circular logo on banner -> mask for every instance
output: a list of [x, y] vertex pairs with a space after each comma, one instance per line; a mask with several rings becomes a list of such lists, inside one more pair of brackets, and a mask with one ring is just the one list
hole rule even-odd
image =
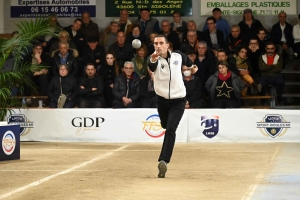
[[144, 124], [144, 130], [148, 136], [155, 138], [158, 138], [164, 135], [165, 133], [165, 128], [164, 130], [161, 126], [159, 115], [155, 114], [148, 117], [147, 118], [145, 122], [143, 122]]
[[16, 139], [14, 133], [11, 131], [7, 131], [4, 135], [2, 139], [2, 146], [3, 150], [6, 155], [11, 155], [14, 151], [16, 144]]

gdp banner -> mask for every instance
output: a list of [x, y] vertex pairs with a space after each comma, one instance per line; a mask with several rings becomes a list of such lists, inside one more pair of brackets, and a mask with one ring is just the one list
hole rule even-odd
[[252, 9], [253, 13], [253, 15], [277, 15], [282, 11], [286, 12], [289, 15], [297, 15], [297, 0], [291, 0], [287, 1], [281, 0], [268, 1], [252, 0], [243, 0], [235, 1], [227, 0], [223, 1], [217, 0], [200, 0], [200, 16], [207, 15], [211, 16], [213, 8], [220, 8], [222, 11], [222, 15], [243, 15], [243, 13], [244, 9], [248, 8]]
[[81, 17], [81, 15], [84, 11], [88, 11], [92, 17], [96, 17], [96, 0], [11, 0], [11, 18], [29, 18], [46, 17], [51, 14], [55, 14], [59, 17], [64, 17], [68, 18]]

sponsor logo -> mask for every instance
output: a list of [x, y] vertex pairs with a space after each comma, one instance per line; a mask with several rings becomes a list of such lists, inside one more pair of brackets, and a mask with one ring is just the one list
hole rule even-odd
[[215, 137], [218, 133], [219, 129], [219, 116], [201, 116], [201, 128], [202, 126], [204, 136], [205, 136], [211, 139], [211, 138]]
[[8, 124], [13, 124], [20, 125], [20, 135], [23, 136], [27, 135], [30, 131], [33, 127], [34, 128], [33, 122], [32, 122], [26, 118], [27, 117], [23, 114], [11, 114], [7, 119]]
[[270, 137], [274, 138], [278, 136], [282, 136], [287, 132], [288, 128], [291, 128], [291, 123], [286, 121], [281, 115], [277, 114], [268, 114], [259, 122], [257, 122], [257, 128], [259, 128], [262, 134], [268, 137]]
[[158, 138], [164, 135], [165, 133], [165, 129], [162, 128], [160, 121], [159, 115], [158, 114], [154, 114], [146, 118], [146, 121], [142, 121], [143, 125], [143, 129], [142, 130], [149, 136], [153, 138]]
[[101, 124], [104, 123], [105, 119], [106, 118], [100, 117], [96, 117], [90, 118], [92, 117], [76, 117], [72, 119], [71, 124], [75, 127], [77, 128], [76, 135], [80, 136], [84, 134], [85, 132], [96, 131], [100, 131], [101, 129]]
[[4, 152], [6, 155], [10, 155], [14, 152], [16, 145], [16, 139], [14, 133], [11, 131], [7, 131], [4, 135], [2, 139], [2, 148]]

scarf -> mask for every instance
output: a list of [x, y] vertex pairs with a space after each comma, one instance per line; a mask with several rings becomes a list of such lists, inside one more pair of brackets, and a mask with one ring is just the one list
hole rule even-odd
[[236, 64], [241, 64], [245, 62], [246, 59], [247, 61], [247, 57], [246, 57], [243, 59], [239, 57], [235, 54], [233, 56], [236, 60]]
[[218, 74], [218, 78], [223, 81], [227, 81], [231, 76], [231, 72], [229, 71], [228, 71], [226, 76], [224, 76], [220, 73]]

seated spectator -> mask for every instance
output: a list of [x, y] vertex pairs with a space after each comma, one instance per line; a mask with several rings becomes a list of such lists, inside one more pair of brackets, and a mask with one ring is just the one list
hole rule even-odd
[[115, 99], [113, 103], [114, 108], [136, 108], [138, 107], [139, 95], [139, 85], [140, 79], [136, 73], [134, 71], [134, 65], [132, 62], [126, 61], [124, 64], [124, 72], [116, 77], [113, 89], [112, 91]]
[[229, 67], [228, 63], [225, 61], [220, 61], [217, 63], [218, 69], [218, 71], [213, 75], [209, 78], [205, 84], [206, 89], [210, 92], [211, 106], [213, 108], [240, 108], [241, 106], [241, 89], [245, 87], [245, 85], [239, 77], [234, 73], [230, 71], [228, 67]]
[[294, 45], [294, 51], [297, 53], [295, 54], [299, 59], [300, 55], [300, 15], [299, 13], [298, 20], [298, 24], [294, 25], [293, 29]]
[[99, 36], [99, 30], [98, 25], [91, 20], [90, 13], [86, 11], [82, 13], [81, 18], [81, 19], [83, 23], [80, 30], [82, 30], [81, 31], [85, 37], [86, 41], [90, 36]]
[[213, 17], [208, 17], [206, 21], [207, 27], [208, 25], [208, 30], [204, 32], [203, 33], [204, 41], [206, 41], [208, 46], [211, 48], [211, 51], [214, 56], [216, 56], [218, 50], [221, 49], [225, 49], [225, 44], [223, 31], [217, 30], [216, 23], [216, 19]]
[[197, 35], [196, 31], [188, 31], [187, 34], [187, 40], [181, 43], [181, 50], [184, 54], [185, 53], [188, 51], [194, 51], [195, 54], [197, 51], [197, 43], [198, 45]]
[[52, 58], [54, 56], [53, 52], [57, 51], [59, 48], [59, 43], [61, 42], [65, 42], [69, 43], [69, 48], [73, 50], [77, 50], [77, 46], [71, 41], [70, 40], [68, 32], [63, 30], [59, 34], [59, 40], [56, 41], [52, 43], [52, 44], [49, 50], [49, 56], [50, 54]]
[[[213, 17], [217, 20], [216, 21], [217, 29], [222, 31], [224, 36], [224, 41], [229, 36], [230, 32], [230, 28], [229, 24], [227, 20], [221, 17], [222, 12], [220, 8], [214, 8], [212, 12]], [[203, 28], [202, 31], [203, 32], [208, 30], [208, 27], [206, 23], [205, 23]]]
[[142, 43], [146, 44], [147, 40], [146, 41], [146, 36], [145, 34], [141, 32], [141, 29], [139, 25], [135, 24], [132, 27], [132, 31], [130, 32], [126, 38], [126, 42], [131, 45], [132, 45], [132, 41], [135, 39], [139, 39], [141, 42]]
[[81, 19], [77, 18], [76, 18], [73, 23], [74, 24], [67, 27], [62, 28], [69, 33], [69, 40], [75, 44], [77, 48], [76, 48], [79, 52], [80, 57], [81, 57], [83, 52], [82, 53], [82, 48], [85, 44], [84, 38], [84, 34], [82, 33], [80, 29], [81, 29], [82, 23]]
[[57, 108], [59, 96], [62, 94], [65, 94], [67, 98], [63, 108], [72, 108], [75, 106], [75, 102], [77, 95], [77, 81], [75, 77], [70, 75], [69, 75], [68, 71], [69, 73], [68, 65], [64, 64], [60, 64], [59, 67], [59, 73], [58, 75], [53, 77], [49, 84], [48, 91], [48, 96], [50, 100], [49, 107], [52, 108]]
[[127, 61], [131, 61], [131, 60], [134, 56], [134, 51], [132, 46], [125, 42], [126, 37], [125, 36], [124, 32], [118, 32], [117, 35], [117, 42], [113, 43], [109, 48], [109, 51], [111, 51], [115, 53], [117, 62], [119, 67], [120, 66], [123, 67], [126, 60]]
[[183, 79], [186, 90], [186, 103], [185, 108], [202, 108], [202, 101], [201, 97], [202, 93], [202, 81], [196, 76], [192, 74], [191, 69], [184, 65], [182, 67]]
[[265, 50], [266, 44], [266, 43], [270, 41], [269, 35], [268, 34], [265, 28], [261, 27], [259, 28], [258, 28], [257, 32], [257, 36], [259, 44], [259, 49], [264, 50]]
[[95, 66], [91, 63], [90, 63], [85, 66], [86, 76], [82, 77], [79, 82], [79, 88], [78, 92], [79, 98], [79, 108], [100, 108], [105, 107], [104, 97], [103, 92], [104, 86], [102, 77], [96, 74], [96, 70]]
[[171, 25], [171, 29], [177, 33], [180, 41], [182, 41], [182, 34], [187, 31], [187, 22], [186, 22], [181, 19], [181, 13], [179, 11], [175, 11], [172, 13], [173, 21], [170, 25]]
[[171, 26], [169, 21], [167, 20], [162, 20], [161, 24], [161, 28], [162, 30], [160, 34], [162, 34], [167, 38], [170, 43], [171, 41], [173, 45], [173, 49], [176, 50], [180, 50], [180, 42], [179, 37], [177, 33], [171, 29]]
[[[247, 48], [242, 46], [237, 49], [237, 53], [232, 55], [230, 58], [231, 61], [230, 62], [234, 63], [239, 71], [239, 74], [238, 74], [247, 85], [251, 85], [255, 87], [258, 91], [259, 92], [261, 92], [262, 85], [258, 85], [253, 79], [250, 74], [252, 74], [252, 69], [250, 61], [247, 56]], [[245, 87], [242, 91], [241, 95], [244, 96], [246, 96], [247, 91], [247, 87]]]
[[[105, 64], [105, 51], [104, 47], [100, 46], [98, 43], [98, 37], [96, 36], [92, 36], [88, 38], [87, 46], [85, 47], [83, 53], [84, 51], [82, 62], [82, 66], [86, 66], [88, 63], [92, 63], [96, 68], [96, 71], [100, 76], [99, 72], [100, 68]], [[81, 72], [82, 70], [80, 69], [79, 71]]]
[[237, 49], [242, 46], [246, 44], [245, 41], [245, 40], [241, 34], [240, 33], [240, 27], [237, 25], [232, 25], [230, 34], [229, 35], [226, 39], [225, 44], [225, 48], [228, 54], [230, 55], [236, 53]]
[[68, 75], [71, 75], [77, 77], [77, 76], [81, 76], [83, 75], [78, 73], [79, 71], [78, 63], [76, 58], [77, 56], [73, 54], [73, 50], [69, 49], [69, 44], [66, 42], [60, 42], [59, 45], [59, 51], [58, 51], [54, 54], [53, 61], [53, 73], [54, 75], [58, 75], [59, 73], [59, 68], [61, 64], [65, 64], [68, 65]]
[[140, 80], [139, 91], [140, 100], [141, 106], [139, 107], [144, 108], [157, 108], [156, 95], [154, 88], [154, 75], [148, 67], [147, 69], [148, 73], [147, 74], [145, 77]]
[[187, 39], [187, 32], [190, 31], [196, 31], [197, 35], [197, 40], [200, 41], [204, 40], [202, 33], [202, 32], [197, 30], [197, 26], [195, 22], [196, 21], [191, 20], [189, 22], [188, 20], [187, 27], [187, 31], [183, 33], [182, 38], [182, 42], [186, 41]]
[[150, 33], [154, 32], [152, 31], [159, 33], [160, 31], [159, 23], [157, 19], [150, 16], [150, 10], [147, 8], [142, 8], [139, 13], [141, 14], [139, 16], [134, 23], [135, 24], [140, 25], [142, 33], [146, 35], [147, 41], [148, 44], [149, 42]]
[[114, 98], [112, 91], [112, 90], [114, 86], [115, 79], [121, 72], [121, 71], [115, 59], [115, 56], [113, 52], [108, 52], [106, 55], [106, 62], [104, 66], [102, 68], [101, 66], [100, 72], [99, 74], [103, 77], [104, 85], [104, 95], [106, 104], [108, 108], [112, 108], [112, 105]]
[[258, 28], [264, 27], [263, 26], [259, 20], [255, 19], [252, 13], [252, 10], [248, 8], [244, 10], [243, 20], [238, 24], [240, 28], [241, 32], [241, 36], [242, 34], [244, 36], [246, 41], [244, 42], [248, 43], [251, 37], [254, 37], [257, 32]]
[[[132, 22], [128, 19], [129, 15], [128, 10], [126, 9], [121, 9], [120, 12], [120, 18], [115, 19], [112, 21], [118, 22], [120, 25], [120, 29], [118, 30], [124, 32], [126, 36], [128, 36], [132, 30], [132, 26], [133, 26]], [[105, 32], [108, 32], [110, 30], [110, 26], [108, 26], [105, 30]]]
[[276, 47], [274, 43], [269, 41], [266, 45], [266, 53], [261, 55], [259, 59], [259, 67], [261, 72], [261, 76], [259, 79], [258, 83], [262, 85], [262, 89], [261, 93], [262, 95], [266, 95], [268, 85], [271, 84], [276, 87], [277, 101], [278, 99], [278, 105], [282, 105], [283, 101], [282, 97], [284, 86], [284, 80], [280, 72], [282, 71], [283, 67], [283, 57], [276, 53]]
[[[239, 70], [237, 68], [235, 63], [234, 62], [230, 62], [230, 60], [228, 60], [228, 56], [226, 51], [224, 49], [220, 49], [217, 53], [217, 61], [227, 61], [229, 70], [237, 75], [239, 74]], [[218, 71], [218, 69], [216, 65], [213, 69], [215, 69], [212, 72], [213, 74]]]
[[156, 32], [152, 32], [150, 35], [150, 42], [147, 46], [147, 56], [149, 56], [154, 53], [155, 50], [154, 45], [154, 39], [158, 34]]
[[141, 79], [147, 75], [147, 49], [145, 44], [142, 44], [142, 46], [140, 48], [136, 49], [136, 55], [133, 59], [132, 57], [132, 61], [134, 65], [134, 71]]
[[105, 32], [101, 35], [100, 39], [99, 44], [104, 47], [106, 52], [107, 52], [110, 46], [111, 45], [116, 42], [117, 38], [117, 34], [120, 29], [120, 23], [115, 21], [112, 21], [110, 24], [110, 29], [105, 30]]
[[278, 16], [279, 22], [275, 24], [272, 26], [271, 35], [271, 39], [275, 44], [277, 49], [277, 53], [281, 56], [284, 51], [291, 59], [294, 57], [294, 52], [292, 47], [294, 43], [294, 39], [292, 34], [293, 30], [293, 26], [290, 24], [286, 22], [286, 20], [287, 16], [285, 12], [281, 11]]
[[258, 80], [257, 79], [260, 75], [259, 65], [258, 63], [259, 57], [265, 49], [260, 49], [260, 48], [258, 40], [259, 41], [255, 36], [254, 38], [250, 38], [250, 40], [248, 48], [248, 58], [251, 64], [253, 71], [253, 76], [254, 80]]

